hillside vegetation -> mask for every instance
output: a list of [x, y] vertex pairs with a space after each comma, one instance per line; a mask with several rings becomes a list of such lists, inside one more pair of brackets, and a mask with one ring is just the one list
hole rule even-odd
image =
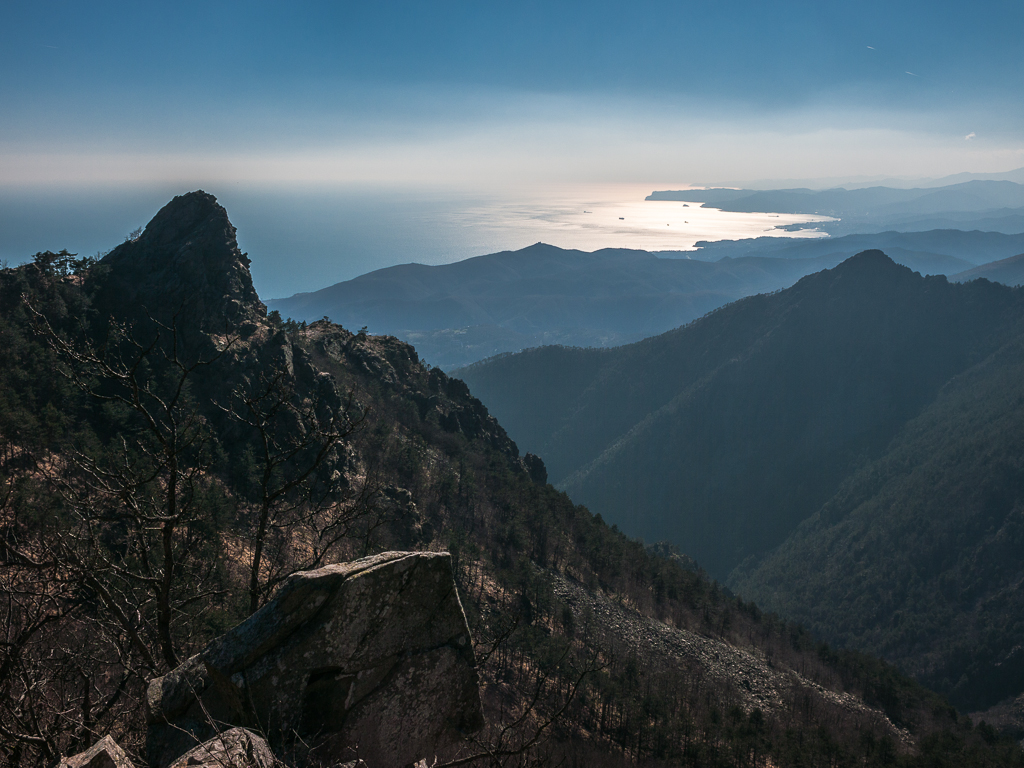
[[1018, 528], [1024, 478], [1021, 474], [1022, 292], [982, 280], [959, 284], [911, 273], [877, 252], [867, 252], [776, 294], [739, 301], [685, 328], [614, 351], [539, 349], [480, 363], [461, 373], [520, 443], [545, 458], [556, 484], [627, 531], [650, 541], [669, 540], [744, 597], [808, 626], [831, 643], [878, 654], [951, 698], [964, 711], [984, 710], [1024, 692], [1024, 665], [1019, 648], [1023, 560]]
[[968, 711], [981, 710], [1024, 691], [1024, 655], [1019, 644], [1024, 627], [1024, 472], [1024, 341], [1018, 337], [973, 369], [951, 380], [929, 407], [902, 429], [882, 457], [856, 471], [827, 503], [755, 569], [734, 574], [732, 586], [761, 604], [801, 621], [830, 641], [883, 655], [937, 690], [947, 691], [954, 703]]

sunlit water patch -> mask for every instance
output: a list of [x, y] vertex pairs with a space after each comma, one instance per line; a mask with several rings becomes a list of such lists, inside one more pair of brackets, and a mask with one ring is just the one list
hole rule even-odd
[[518, 201], [493, 201], [452, 212], [451, 216], [465, 227], [493, 234], [496, 241], [528, 244], [539, 241], [563, 247], [591, 251], [607, 247], [663, 251], [690, 250], [700, 241], [732, 240], [768, 236], [801, 237], [826, 237], [826, 233], [815, 228], [815, 223], [833, 220], [826, 216], [730, 212], [702, 207], [699, 202], [645, 201], [644, 197], [653, 190], [651, 186], [615, 185], [566, 190], [565, 194]]

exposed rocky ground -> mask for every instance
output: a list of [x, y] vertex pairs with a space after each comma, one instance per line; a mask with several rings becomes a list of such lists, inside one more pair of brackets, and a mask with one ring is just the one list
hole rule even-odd
[[782, 715], [800, 695], [816, 696], [822, 704], [840, 711], [854, 720], [866, 720], [883, 727], [898, 742], [909, 746], [913, 740], [908, 731], [893, 724], [881, 709], [865, 705], [862, 699], [849, 693], [828, 689], [782, 663], [773, 663], [755, 646], [743, 648], [650, 618], [601, 592], [591, 591], [561, 575], [553, 574], [554, 592], [573, 612], [579, 625], [590, 622], [589, 628], [626, 647], [643, 650], [644, 656], [652, 666], [668, 666], [692, 670], [695, 676], [717, 681], [736, 699], [747, 714], [757, 709], [768, 715]]

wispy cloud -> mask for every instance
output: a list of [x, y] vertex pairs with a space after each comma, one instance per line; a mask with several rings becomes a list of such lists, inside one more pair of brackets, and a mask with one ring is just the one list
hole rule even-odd
[[976, 135], [975, 131], [968, 134], [963, 138], [968, 141], [975, 139]]

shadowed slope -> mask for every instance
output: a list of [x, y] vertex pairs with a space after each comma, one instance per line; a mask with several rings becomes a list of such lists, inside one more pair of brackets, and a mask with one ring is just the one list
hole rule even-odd
[[1018, 293], [991, 283], [952, 285], [942, 277], [925, 278], [895, 264], [879, 251], [868, 251], [779, 293], [742, 300], [684, 328], [623, 348], [604, 352], [537, 350], [480, 364], [459, 372], [522, 447], [543, 456], [552, 478], [579, 501], [647, 541], [669, 539], [721, 579], [746, 558], [774, 547], [827, 499], [854, 465], [879, 453], [907, 420], [917, 415], [949, 378], [980, 360], [1014, 330], [1022, 305]]

